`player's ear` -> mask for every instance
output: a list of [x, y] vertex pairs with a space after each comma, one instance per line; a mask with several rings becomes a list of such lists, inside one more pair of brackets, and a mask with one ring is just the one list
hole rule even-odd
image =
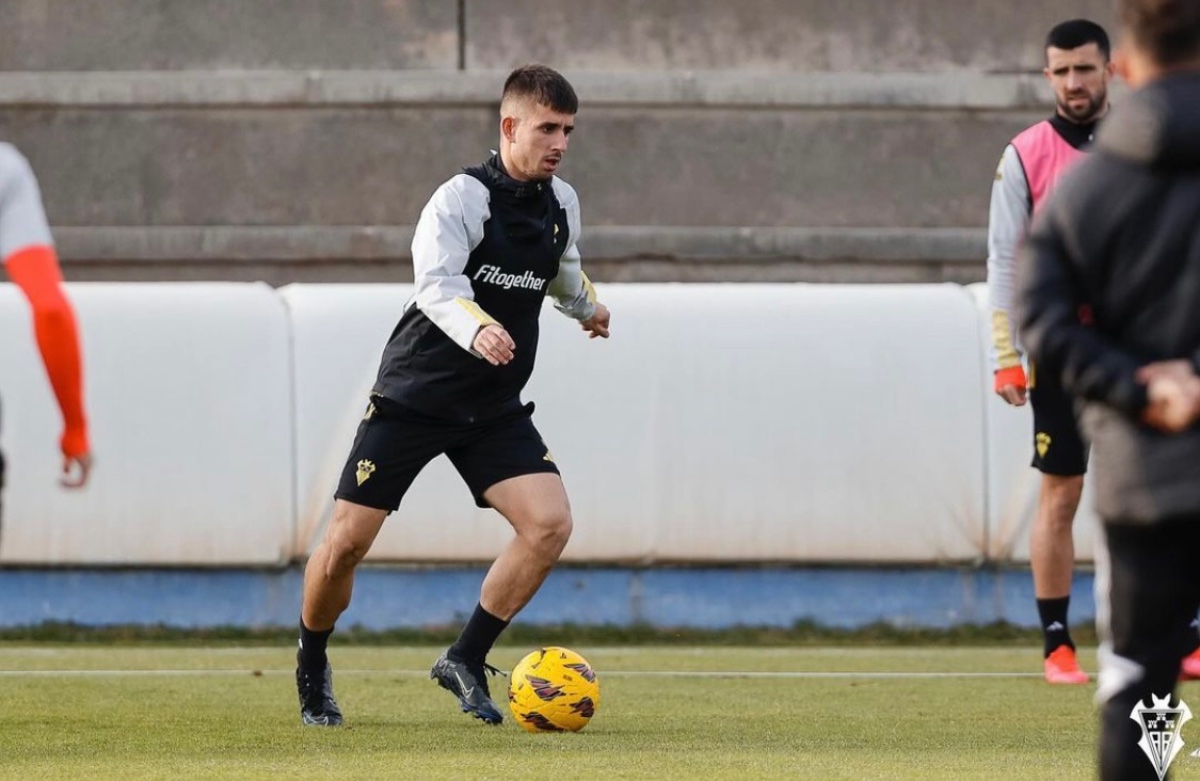
[[510, 143], [515, 142], [515, 131], [518, 120], [512, 116], [503, 116], [501, 122], [501, 129], [503, 137]]

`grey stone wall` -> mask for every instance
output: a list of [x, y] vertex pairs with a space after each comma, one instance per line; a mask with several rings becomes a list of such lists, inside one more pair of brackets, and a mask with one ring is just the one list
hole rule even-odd
[[653, 0], [336, 0], [6, 0], [0, 6], [0, 70], [135, 70], [303, 68], [334, 69], [459, 68], [461, 51], [466, 69], [505, 69], [535, 59], [569, 70], [730, 69], [825, 71], [935, 71], [965, 69], [999, 72], [1040, 69], [1042, 62], [1041, 40], [1052, 23], [1081, 15], [1112, 25], [1111, 0], [1076, 0], [1050, 3], [1028, 0]]
[[[411, 225], [434, 187], [457, 171], [486, 157], [498, 138], [494, 77], [469, 78], [476, 86], [410, 93], [393, 83], [379, 85], [379, 100], [358, 103], [372, 88], [346, 81], [344, 98], [329, 84], [309, 101], [284, 83], [277, 92], [214, 94], [188, 105], [193, 83], [181, 79], [146, 96], [110, 94], [107, 80], [90, 92], [73, 82], [57, 104], [53, 88], [40, 93], [45, 104], [0, 113], [0, 134], [25, 150], [41, 179], [49, 215], [55, 225]], [[716, 89], [696, 88], [696, 95], [636, 79], [623, 91], [619, 75], [606, 78], [610, 95], [588, 103], [588, 81], [581, 82], [582, 106], [562, 175], [580, 191], [589, 225], [821, 227], [967, 227], [984, 225], [993, 170], [1007, 139], [1048, 111], [1019, 88], [1007, 91], [1008, 105], [954, 107], [955, 95], [971, 88], [946, 80], [946, 96], [918, 95], [926, 103], [902, 102], [907, 81], [877, 78], [876, 93], [842, 106], [836, 91], [794, 88], [771, 103], [734, 105]]]
[[62, 226], [261, 225], [356, 225], [413, 223], [434, 188], [464, 165], [484, 158], [495, 141], [489, 111], [471, 108], [292, 110], [214, 108], [206, 110], [73, 110], [17, 112], [0, 115], [0, 135], [24, 149], [40, 179], [51, 224]]
[[62, 71], [309, 68], [350, 69], [458, 68], [459, 59], [459, 10], [454, 0], [149, 0], [4, 0], [0, 5], [0, 71]]
[[568, 68], [608, 70], [667, 69], [745, 69], [833, 71], [945, 70], [964, 69], [1001, 72], [1039, 70], [1043, 64], [1042, 41], [1052, 24], [1074, 17], [1087, 17], [1111, 26], [1112, 0], [1073, 0], [1064, 3], [1033, 0], [715, 0], [563, 0], [551, 4], [541, 0], [467, 0], [465, 45], [467, 68], [505, 68], [533, 59]]
[[407, 274], [406, 235], [433, 187], [495, 146], [497, 94], [509, 67], [539, 59], [567, 72], [583, 105], [563, 174], [580, 191], [597, 279], [902, 280], [981, 278], [987, 203], [994, 164], [1010, 136], [1051, 110], [1040, 74], [1043, 34], [1054, 22], [1077, 15], [1111, 24], [1110, 0], [1047, 3], [1030, 0], [654, 0], [338, 0], [6, 0], [0, 4], [0, 139], [15, 142], [34, 162], [68, 267], [84, 278], [394, 279]]

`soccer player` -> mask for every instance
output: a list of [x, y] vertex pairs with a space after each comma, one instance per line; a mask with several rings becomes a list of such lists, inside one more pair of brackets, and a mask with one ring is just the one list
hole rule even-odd
[[1055, 94], [1055, 114], [1019, 133], [1005, 149], [993, 183], [989, 219], [987, 276], [992, 324], [992, 356], [995, 392], [1011, 405], [1025, 405], [1027, 396], [1033, 408], [1034, 429], [1032, 466], [1042, 472], [1038, 503], [1031, 533], [1030, 554], [1037, 608], [1044, 634], [1044, 673], [1046, 681], [1057, 684], [1087, 683], [1088, 675], [1080, 669], [1068, 628], [1068, 609], [1074, 561], [1072, 526], [1081, 496], [1088, 451], [1077, 430], [1072, 400], [1063, 392], [1055, 372], [1030, 365], [1028, 384], [1021, 360], [1021, 348], [1010, 316], [1017, 252], [1033, 214], [1038, 211], [1064, 171], [1079, 159], [1092, 140], [1098, 122], [1108, 110], [1108, 86], [1114, 71], [1110, 58], [1110, 42], [1103, 28], [1089, 20], [1077, 19], [1057, 24], [1046, 37], [1044, 74]]
[[[1098, 696], [1101, 703], [1100, 778], [1133, 781], [1163, 778], [1181, 719], [1161, 703], [1172, 694], [1184, 657], [1196, 640], [1186, 625], [1200, 607], [1200, 345], [1200, 57], [1200, 0], [1120, 0], [1117, 6], [1123, 36], [1115, 60], [1123, 79], [1136, 90], [1106, 121], [1093, 153], [1065, 179], [1032, 225], [1018, 279], [1018, 310], [1026, 344], [1035, 360], [1058, 367], [1066, 389], [1084, 402], [1082, 425], [1092, 444], [1097, 509], [1105, 540], [1097, 554], [1097, 609], [1102, 640]], [[1078, 322], [1077, 308], [1089, 301], [1094, 316], [1090, 327]]]
[[[10, 279], [23, 293], [31, 305], [36, 341], [64, 420], [64, 429], [59, 441], [62, 454], [62, 486], [78, 489], [87, 483], [92, 462], [84, 404], [82, 367], [79, 338], [74, 312], [62, 286], [62, 276], [43, 208], [37, 180], [24, 156], [12, 144], [0, 143], [0, 258]], [[0, 454], [0, 488], [4, 483], [4, 460]]]
[[515, 69], [506, 80], [501, 97], [499, 153], [441, 184], [420, 214], [412, 245], [416, 289], [385, 347], [377, 379], [338, 487], [332, 521], [323, 540], [309, 559], [305, 573], [296, 680], [303, 724], [334, 726], [344, 721], [334, 697], [326, 647], [336, 620], [349, 604], [355, 568], [368, 551], [388, 514], [395, 510], [419, 471], [436, 456], [446, 454], [466, 483], [478, 506], [495, 508], [511, 525], [516, 535], [491, 566], [483, 582], [479, 602], [457, 640], [434, 663], [430, 676], [456, 697], [463, 710], [491, 725], [503, 721], [488, 689], [486, 656], [502, 631], [539, 588], [568, 541], [572, 526], [569, 504], [556, 464], [531, 419], [534, 405], [521, 403], [520, 394], [534, 367], [542, 303], [548, 293], [562, 313], [578, 321], [590, 338], [609, 336], [610, 315], [579, 266], [580, 207], [575, 191], [556, 176], [575, 126], [578, 100], [565, 77], [545, 66], [531, 65]]

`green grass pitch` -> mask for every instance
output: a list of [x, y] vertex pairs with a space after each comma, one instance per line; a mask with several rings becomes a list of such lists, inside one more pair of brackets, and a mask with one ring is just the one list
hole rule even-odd
[[[0, 719], [0, 779], [514, 779], [847, 779], [1086, 779], [1095, 777], [1096, 712], [1093, 687], [1048, 687], [1036, 674], [1041, 660], [1035, 648], [953, 647], [574, 647], [588, 658], [600, 675], [602, 702], [593, 723], [578, 734], [529, 735], [512, 723], [490, 728], [458, 712], [454, 699], [428, 679], [427, 670], [440, 648], [334, 646], [335, 687], [349, 725], [339, 730], [299, 726], [291, 647], [54, 646], [0, 643], [0, 682], [5, 712]], [[1174, 779], [1200, 779], [1200, 759], [1188, 755], [1200, 745], [1200, 719], [1182, 728], [1187, 746], [1172, 767]], [[501, 647], [491, 662], [509, 669], [527, 649]], [[1200, 708], [1200, 685], [1186, 684], [1179, 693]], [[496, 678], [492, 692], [502, 705], [505, 680]], [[1094, 670], [1094, 654], [1085, 650], [1081, 661]]]

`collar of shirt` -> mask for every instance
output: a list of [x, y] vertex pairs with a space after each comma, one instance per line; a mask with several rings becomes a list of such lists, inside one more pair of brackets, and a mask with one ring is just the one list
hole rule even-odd
[[533, 181], [522, 181], [512, 178], [505, 170], [499, 154], [496, 154], [483, 163], [483, 167], [494, 187], [508, 193], [519, 199], [538, 196], [545, 192], [550, 185], [549, 180]]
[[1072, 122], [1056, 113], [1049, 121], [1058, 134], [1069, 144], [1076, 149], [1083, 149], [1092, 143], [1096, 131], [1100, 124], [1099, 120], [1081, 124]]

